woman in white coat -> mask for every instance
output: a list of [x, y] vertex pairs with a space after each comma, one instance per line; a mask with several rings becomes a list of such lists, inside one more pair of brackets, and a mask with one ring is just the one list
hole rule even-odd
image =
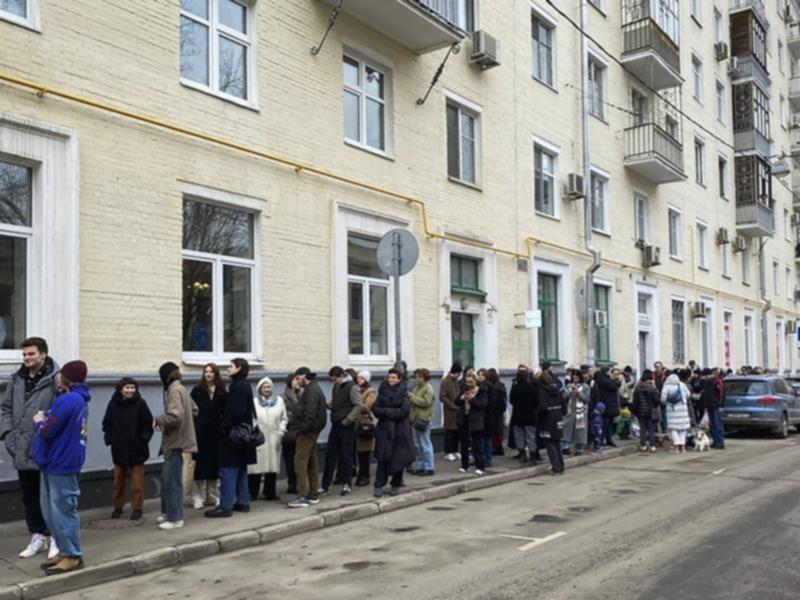
[[276, 493], [276, 482], [278, 473], [280, 469], [281, 451], [281, 442], [287, 428], [288, 416], [283, 398], [279, 395], [274, 395], [274, 386], [272, 381], [268, 376], [259, 381], [257, 389], [258, 393], [254, 399], [255, 411], [255, 422], [265, 437], [265, 443], [256, 449], [257, 463], [248, 466], [248, 475], [250, 496], [253, 500], [258, 498], [262, 479], [264, 480], [263, 495], [264, 500], [280, 500]]
[[663, 386], [661, 394], [661, 404], [665, 407], [667, 419], [667, 426], [672, 442], [671, 452], [685, 452], [686, 436], [691, 425], [691, 421], [689, 413], [690, 391], [686, 384], [679, 379], [677, 373], [673, 372], [667, 378]]

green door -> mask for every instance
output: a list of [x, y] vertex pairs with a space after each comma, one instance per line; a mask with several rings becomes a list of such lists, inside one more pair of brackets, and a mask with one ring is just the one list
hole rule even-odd
[[470, 365], [474, 366], [474, 338], [473, 315], [465, 313], [459, 313], [455, 312], [451, 314], [452, 332], [452, 348], [453, 360], [459, 362], [463, 366]]

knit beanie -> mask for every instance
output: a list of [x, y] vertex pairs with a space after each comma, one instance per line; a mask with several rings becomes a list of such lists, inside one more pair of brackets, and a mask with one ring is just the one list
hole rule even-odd
[[74, 384], [82, 384], [85, 382], [87, 374], [87, 367], [86, 363], [80, 360], [76, 360], [68, 362], [61, 367], [60, 373], [63, 378]]
[[452, 364], [450, 371], [449, 370], [450, 374], [458, 374], [463, 372], [463, 369], [461, 365], [458, 361], [457, 361]]
[[358, 373], [358, 377], [362, 378], [367, 383], [369, 383], [371, 378], [371, 372], [367, 370], [363, 370]]
[[173, 372], [179, 369], [178, 365], [173, 362], [164, 362], [159, 369], [159, 376], [162, 383], [165, 387], [168, 385], [169, 379]]

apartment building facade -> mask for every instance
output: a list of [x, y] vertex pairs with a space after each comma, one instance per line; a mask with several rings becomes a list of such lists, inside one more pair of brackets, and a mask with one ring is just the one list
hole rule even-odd
[[407, 228], [420, 240], [420, 260], [400, 284], [403, 358], [441, 372], [454, 360], [511, 369], [521, 362], [649, 364], [765, 365], [790, 372], [797, 368], [796, 196], [798, 169], [792, 156], [800, 107], [800, 6], [793, 0], [589, 0], [585, 6], [554, 0], [158, 0], [152, 2], [0, 0], [0, 369], [8, 373], [19, 362], [18, 344], [27, 334], [47, 336], [57, 361], [79, 356], [89, 363], [100, 400], [92, 418], [100, 418], [110, 384], [122, 373], [137, 373], [156, 391], [155, 370], [162, 361], [180, 359], [188, 372], [241, 354], [263, 371], [282, 374], [304, 363], [320, 371], [335, 363], [382, 372], [394, 362], [393, 282], [377, 268], [376, 241], [391, 228]]

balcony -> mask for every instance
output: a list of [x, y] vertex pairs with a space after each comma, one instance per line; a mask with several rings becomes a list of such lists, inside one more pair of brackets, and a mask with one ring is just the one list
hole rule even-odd
[[755, 58], [752, 54], [735, 56], [731, 58], [732, 65], [735, 60], [735, 68], [731, 68], [731, 78], [734, 83], [750, 80], [757, 82], [764, 91], [770, 90], [771, 80], [766, 70]]
[[772, 147], [772, 141], [764, 136], [761, 132], [753, 128], [749, 128], [741, 131], [734, 131], [734, 147], [737, 152], [756, 152], [765, 157], [770, 156]]
[[765, 5], [762, 0], [731, 0], [730, 5], [730, 14], [747, 10], [752, 10], [763, 24], [767, 24], [766, 11]]
[[789, 86], [788, 97], [792, 105], [796, 110], [800, 110], [800, 76], [795, 76], [790, 78], [789, 82]]
[[625, 132], [626, 153], [624, 159], [624, 166], [655, 183], [669, 183], [688, 179], [683, 170], [683, 153], [681, 143], [653, 122], [627, 128]]
[[651, 17], [647, 17], [623, 25], [623, 53], [621, 59], [626, 68], [652, 88], [657, 90], [679, 86], [683, 83], [680, 73], [680, 49]]
[[800, 24], [796, 22], [790, 24], [788, 29], [787, 44], [789, 51], [796, 57], [800, 58]]
[[[416, 53], [421, 54], [447, 47], [464, 39], [467, 34], [465, 30], [470, 19], [469, 15], [461, 14], [462, 3], [457, 0], [346, 0], [341, 7], [343, 11]], [[327, 4], [336, 5], [338, 0], [322, 0]]]
[[756, 202], [748, 204], [736, 206], [736, 226], [737, 232], [741, 235], [749, 237], [770, 237], [774, 235], [775, 231], [775, 219], [773, 209], [759, 202]]

